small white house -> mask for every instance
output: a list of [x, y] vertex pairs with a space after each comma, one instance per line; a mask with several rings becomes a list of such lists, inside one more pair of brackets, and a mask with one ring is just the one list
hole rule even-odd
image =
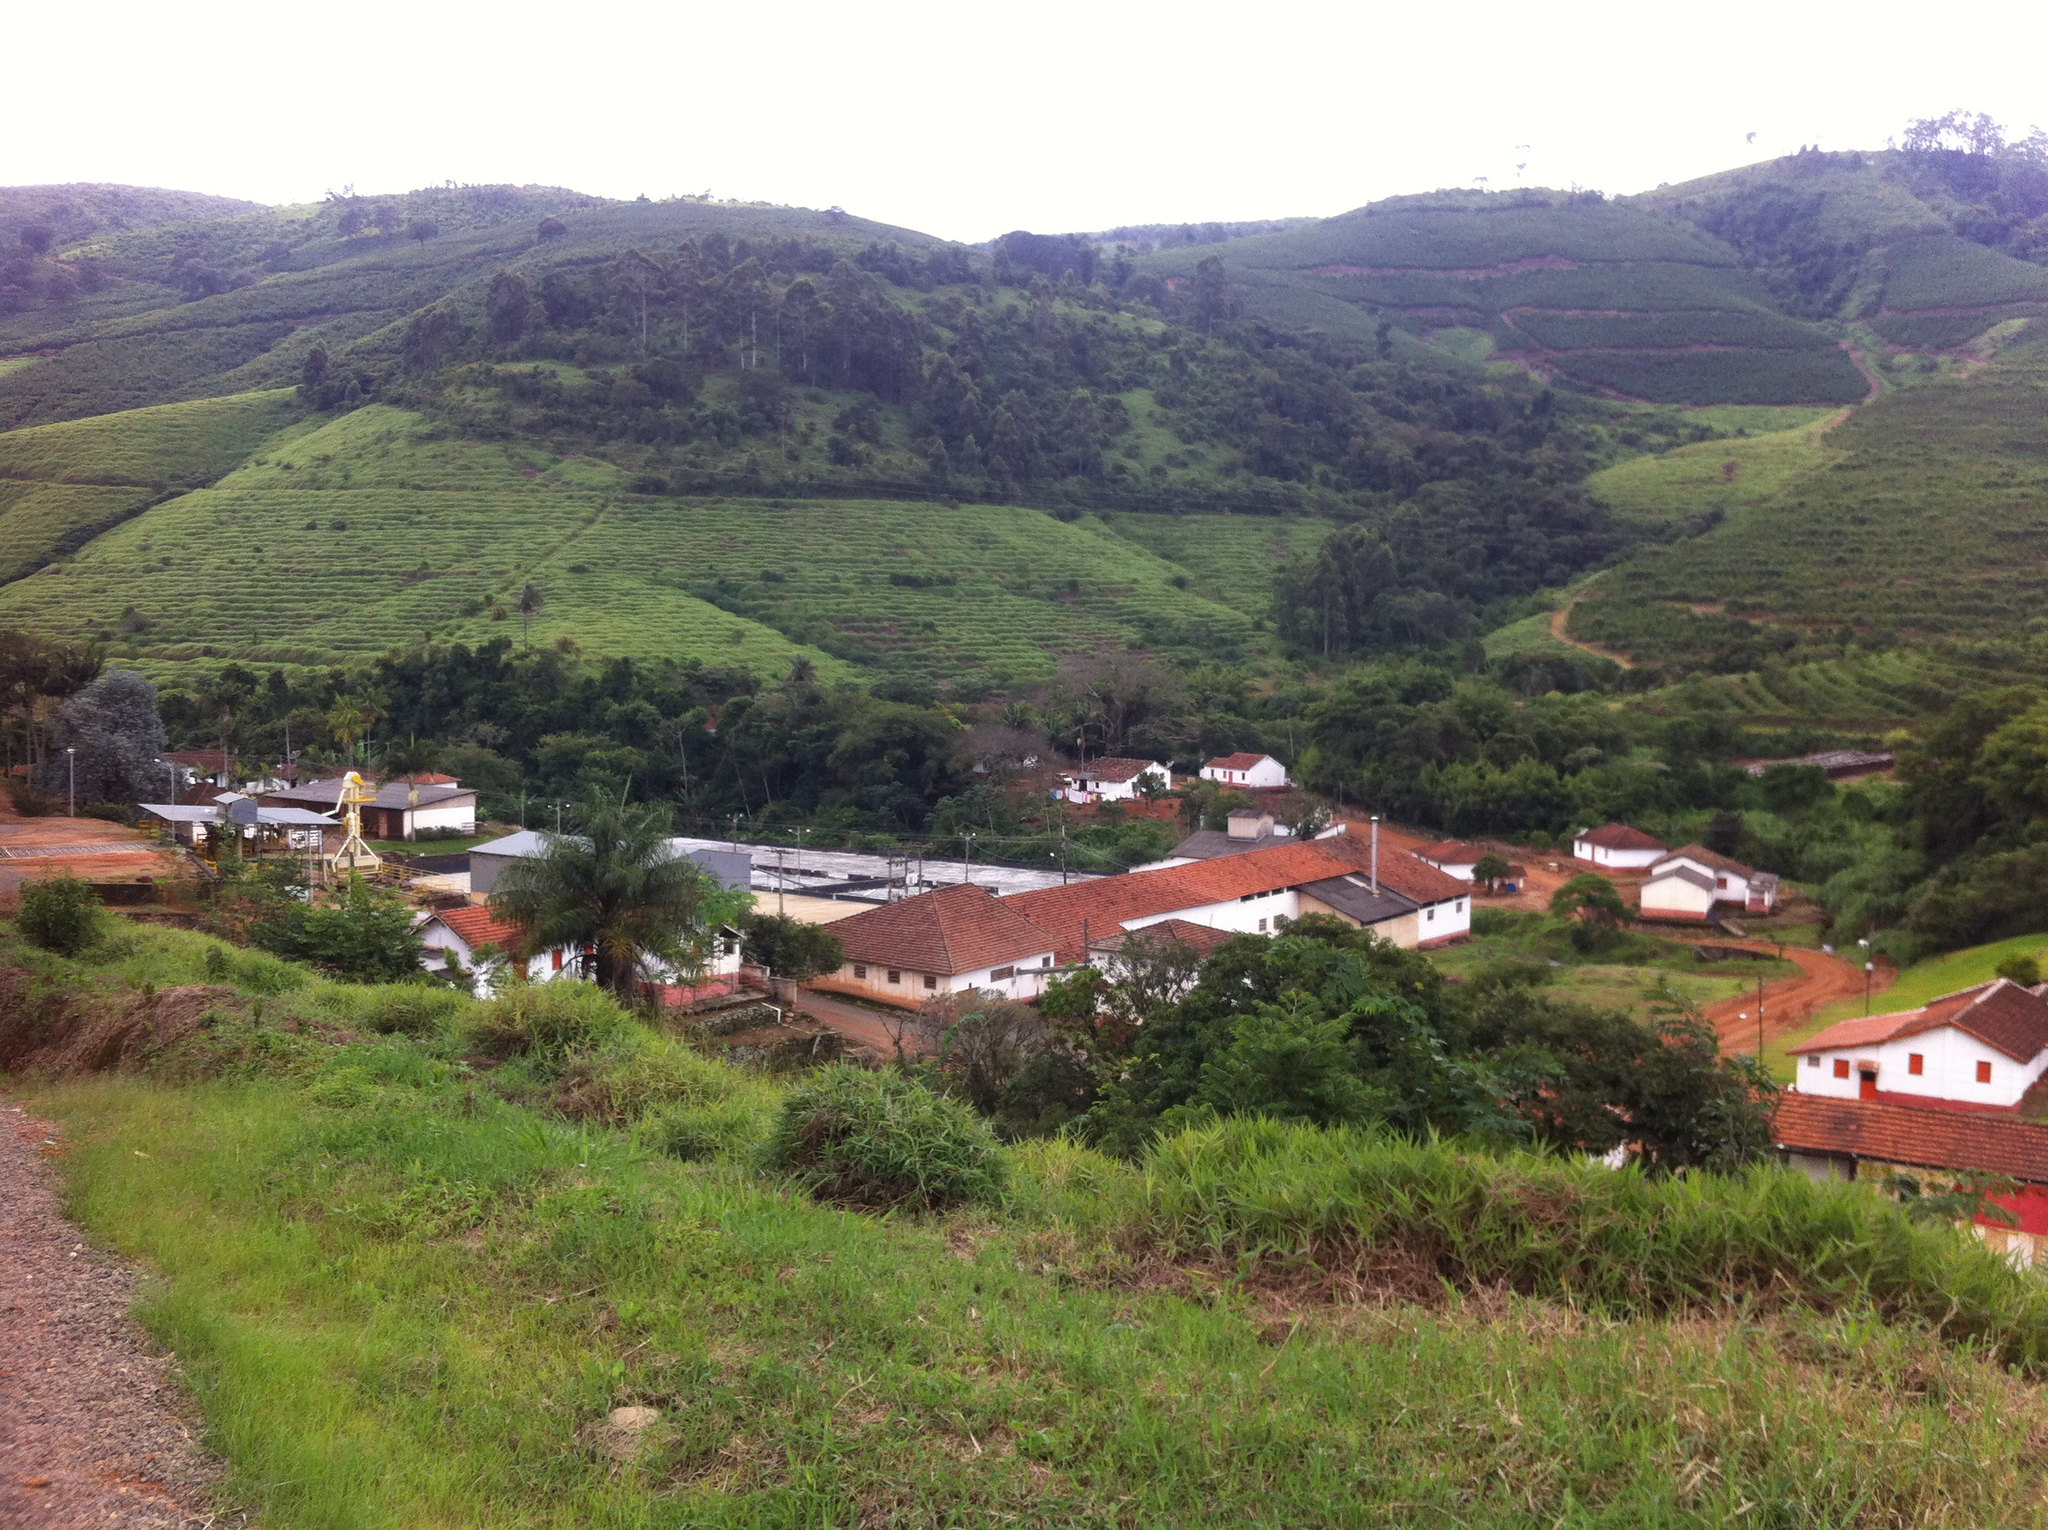
[[1160, 792], [1172, 789], [1171, 772], [1167, 766], [1151, 760], [1116, 757], [1104, 757], [1063, 772], [1061, 795], [1068, 801], [1078, 804], [1135, 800], [1140, 797], [1148, 784]]
[[1573, 840], [1573, 858], [1605, 868], [1627, 870], [1646, 869], [1670, 853], [1670, 846], [1644, 832], [1622, 824], [1609, 824], [1599, 828], [1580, 832]]
[[1911, 1103], [1911, 1097], [2011, 1109], [2048, 1068], [2048, 1001], [2012, 981], [2002, 978], [1936, 999], [1916, 1010], [1848, 1020], [1828, 1028], [1791, 1050], [1799, 1060], [1794, 1088], [1802, 1094]]
[[1283, 789], [1291, 785], [1285, 765], [1270, 755], [1242, 752], [1211, 759], [1199, 771], [1200, 779], [1249, 790]]
[[1641, 891], [1641, 911], [1646, 917], [1707, 919], [1716, 904], [1733, 904], [1751, 914], [1768, 914], [1773, 910], [1779, 887], [1779, 879], [1694, 844], [1671, 853], [1652, 866]]
[[[522, 936], [519, 927], [497, 917], [487, 906], [475, 905], [431, 912], [418, 926], [422, 942], [421, 967], [430, 972], [446, 971], [451, 957], [472, 976], [471, 987], [478, 998], [490, 997], [493, 980], [510, 968]], [[525, 961], [525, 977], [530, 983], [583, 975], [580, 957], [573, 947], [563, 946], [534, 955]]]
[[1456, 840], [1448, 840], [1432, 844], [1412, 852], [1418, 860], [1448, 875], [1467, 882], [1475, 880], [1475, 868], [1486, 856], [1488, 852], [1478, 847]]

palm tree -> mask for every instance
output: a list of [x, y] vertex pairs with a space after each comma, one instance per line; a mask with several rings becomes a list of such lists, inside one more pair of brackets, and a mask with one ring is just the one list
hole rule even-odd
[[549, 836], [545, 853], [515, 862], [503, 872], [489, 900], [494, 911], [525, 930], [524, 956], [566, 945], [589, 952], [595, 981], [623, 1001], [629, 1001], [652, 969], [666, 966], [687, 977], [701, 972], [708, 928], [739, 911], [694, 862], [670, 849], [668, 811], [659, 804], [631, 804], [599, 794], [587, 800], [578, 811], [579, 836]]

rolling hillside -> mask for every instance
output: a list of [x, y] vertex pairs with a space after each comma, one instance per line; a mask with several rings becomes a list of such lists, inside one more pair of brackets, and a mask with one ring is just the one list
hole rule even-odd
[[1621, 506], [1648, 515], [1694, 514], [1719, 523], [1702, 535], [1643, 552], [1601, 577], [1571, 611], [1570, 634], [1651, 661], [1734, 673], [1771, 663], [1829, 660], [1857, 650], [1975, 646], [1969, 657], [1979, 667], [2032, 669], [2038, 662], [2034, 635], [2048, 578], [2048, 476], [2041, 462], [2043, 419], [2048, 417], [2048, 336], [2026, 338], [1970, 373], [1930, 378], [1857, 410], [1825, 436], [1810, 427], [1733, 445], [1719, 442], [1612, 469], [1595, 484]]
[[1140, 268], [1177, 284], [1190, 281], [1200, 260], [1213, 253], [1241, 292], [1245, 311], [1273, 322], [1314, 326], [1353, 336], [1377, 334], [1381, 323], [1471, 354], [1471, 339], [1483, 337], [1478, 353], [1508, 358], [1568, 382], [1628, 397], [1667, 402], [1846, 403], [1862, 398], [1867, 388], [1826, 329], [1782, 313], [1767, 287], [1730, 247], [1676, 217], [1594, 197], [1534, 191], [1493, 196], [1453, 194], [1393, 199], [1289, 232], [1143, 257]]

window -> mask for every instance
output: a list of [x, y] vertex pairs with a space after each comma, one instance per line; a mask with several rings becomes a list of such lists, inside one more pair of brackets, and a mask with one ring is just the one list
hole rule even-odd
[[1838, 1079], [1847, 1079], [1850, 1075], [1849, 1063], [1847, 1059], [1836, 1059], [1833, 1066], [1833, 1076]]
[[1725, 875], [1717, 878], [1716, 884], [1717, 890], [1725, 890], [1728, 886], [1728, 879]]
[[938, 985], [936, 976], [927, 974], [923, 978], [923, 986], [925, 990], [936, 990]]
[[1003, 982], [1014, 978], [1016, 971], [1015, 966], [1006, 966], [991, 970], [990, 977], [991, 982]]
[[1257, 928], [1260, 933], [1266, 933], [1268, 930], [1268, 918], [1260, 918], [1257, 924]]
[[866, 980], [867, 976], [867, 967], [863, 964], [856, 964], [854, 970], [854, 975], [856, 979]]
[[551, 951], [552, 970], [558, 972], [563, 969], [563, 957], [562, 952], [559, 948]]
[[1919, 1076], [1924, 1074], [1924, 1054], [1909, 1054], [1908, 1063], [1908, 1071], [1910, 1075]]
[[901, 972], [897, 969], [887, 969], [886, 975], [887, 981], [891, 984], [897, 984], [901, 982]]
[[1464, 900], [1460, 899], [1455, 905], [1454, 912], [1461, 914], [1465, 913], [1465, 905]]
[[1437, 910], [1432, 906], [1426, 910], [1426, 921], [1433, 922]]
[[1050, 953], [1041, 958], [1041, 969], [1050, 969], [1053, 965], [1053, 957]]
[[1817, 1068], [1820, 1064], [1820, 1059], [1817, 1054], [1809, 1054], [1806, 1059], [1807, 1066], [1811, 1068]]
[[1978, 1061], [1976, 1068], [1976, 1082], [1983, 1084], [1989, 1084], [1992, 1080], [1992, 1063], [1988, 1061]]

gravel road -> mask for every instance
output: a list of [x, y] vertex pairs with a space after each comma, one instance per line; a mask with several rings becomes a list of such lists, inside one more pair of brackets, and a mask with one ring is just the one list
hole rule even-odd
[[0, 1525], [10, 1530], [197, 1530], [241, 1525], [241, 1514], [216, 1515], [207, 1504], [220, 1468], [196, 1444], [192, 1409], [169, 1361], [160, 1357], [129, 1313], [138, 1281], [135, 1270], [92, 1249], [61, 1215], [49, 1162], [63, 1149], [58, 1131], [15, 1106], [0, 1105]]

